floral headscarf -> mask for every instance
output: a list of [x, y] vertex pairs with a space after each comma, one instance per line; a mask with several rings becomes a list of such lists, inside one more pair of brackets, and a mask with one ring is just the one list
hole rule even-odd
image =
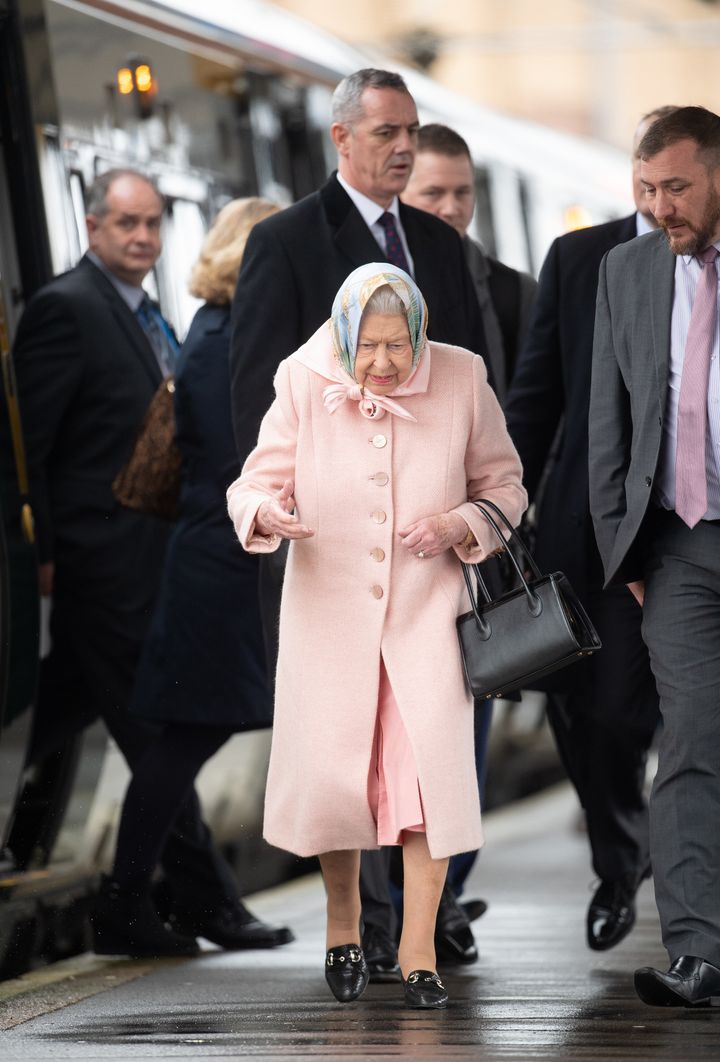
[[362, 314], [372, 294], [380, 287], [389, 285], [404, 304], [413, 352], [412, 366], [416, 366], [427, 340], [427, 307], [420, 291], [410, 276], [397, 266], [387, 263], [370, 263], [357, 268], [347, 278], [338, 292], [333, 303], [331, 318], [332, 335], [335, 354], [346, 372], [354, 379], [354, 372], [358, 338]]

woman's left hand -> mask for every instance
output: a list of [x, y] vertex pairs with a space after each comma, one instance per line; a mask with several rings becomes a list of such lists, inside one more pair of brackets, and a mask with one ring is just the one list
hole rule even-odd
[[415, 522], [398, 533], [409, 552], [422, 559], [432, 558], [459, 543], [466, 537], [469, 529], [467, 522], [457, 513], [451, 512], [430, 516]]

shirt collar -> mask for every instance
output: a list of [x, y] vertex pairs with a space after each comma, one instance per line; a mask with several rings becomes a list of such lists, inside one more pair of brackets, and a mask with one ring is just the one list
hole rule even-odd
[[106, 276], [129, 307], [134, 314], [137, 311], [146, 296], [145, 290], [141, 287], [134, 286], [122, 280], [112, 273], [102, 259], [96, 254], [90, 250], [85, 254], [93, 264]]
[[[690, 264], [695, 258], [695, 255], [681, 255], [681, 257], [686, 266]], [[720, 240], [713, 242], [713, 245], [720, 253]]]
[[[379, 205], [349, 184], [338, 172], [337, 180], [347, 193], [368, 227], [372, 227], [387, 210]], [[386, 212], [392, 213], [397, 222], [400, 222], [399, 211], [399, 199], [395, 195]]]

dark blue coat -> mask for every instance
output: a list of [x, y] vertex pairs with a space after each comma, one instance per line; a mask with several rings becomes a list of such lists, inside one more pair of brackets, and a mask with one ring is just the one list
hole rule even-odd
[[170, 538], [160, 593], [140, 665], [131, 710], [150, 720], [230, 725], [242, 730], [270, 726], [272, 719], [271, 699], [267, 684], [259, 613], [257, 583], [258, 561], [241, 549], [226, 511], [225, 490], [240, 472], [231, 423], [228, 359], [230, 335], [230, 308], [205, 305], [196, 314], [180, 355], [176, 379], [175, 404], [178, 443], [183, 456], [183, 482], [179, 519]]

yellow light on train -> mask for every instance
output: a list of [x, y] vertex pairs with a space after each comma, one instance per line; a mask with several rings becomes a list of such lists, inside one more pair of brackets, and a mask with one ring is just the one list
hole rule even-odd
[[580, 205], [572, 205], [564, 209], [564, 221], [566, 231], [572, 231], [588, 227], [593, 224], [593, 220], [589, 211], [584, 207]]
[[118, 70], [117, 73], [117, 84], [118, 92], [122, 95], [127, 95], [132, 94], [134, 87], [133, 71], [126, 67]]
[[137, 90], [142, 93], [154, 91], [155, 85], [150, 66], [146, 64], [139, 64], [135, 70], [135, 79]]

